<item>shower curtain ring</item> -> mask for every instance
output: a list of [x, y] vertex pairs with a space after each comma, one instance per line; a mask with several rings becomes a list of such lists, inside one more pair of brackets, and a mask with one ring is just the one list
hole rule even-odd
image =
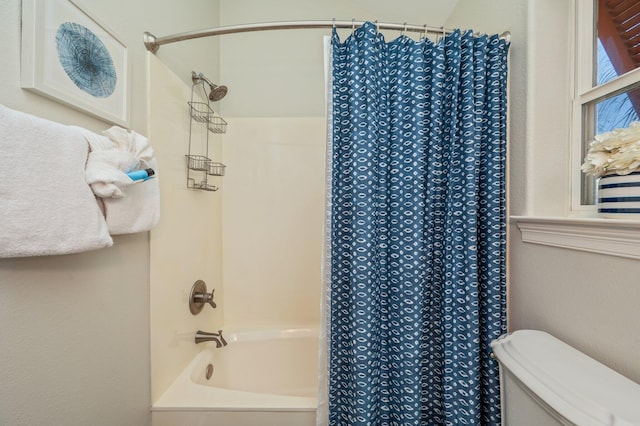
[[376, 33], [379, 33], [380, 30], [378, 20], [375, 20], [376, 29]]
[[336, 27], [336, 18], [334, 18], [336, 17], [332, 18], [332, 26], [334, 30]]
[[426, 39], [428, 37], [428, 33], [427, 24], [424, 24], [424, 30], [423, 37], [421, 38]]
[[444, 26], [442, 26], [442, 37], [443, 39], [446, 38], [446, 31]]
[[355, 31], [355, 18], [352, 18], [352, 32]]
[[404, 22], [404, 26], [402, 31], [401, 34], [402, 35], [406, 35], [407, 29], [407, 22]]

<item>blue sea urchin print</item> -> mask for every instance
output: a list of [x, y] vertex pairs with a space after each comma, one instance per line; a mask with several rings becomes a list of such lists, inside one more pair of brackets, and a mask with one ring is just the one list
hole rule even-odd
[[106, 98], [114, 92], [117, 80], [117, 76], [111, 55], [103, 43], [91, 30], [77, 23], [65, 22], [59, 26], [56, 35], [57, 52], [60, 63], [68, 76], [78, 88], [95, 97]]

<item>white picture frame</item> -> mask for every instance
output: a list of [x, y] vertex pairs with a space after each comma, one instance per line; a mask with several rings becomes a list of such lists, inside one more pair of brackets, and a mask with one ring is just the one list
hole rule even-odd
[[130, 78], [129, 53], [125, 44], [103, 25], [98, 22], [71, 0], [22, 0], [22, 38], [21, 87], [39, 94], [108, 122], [129, 128], [129, 102]]

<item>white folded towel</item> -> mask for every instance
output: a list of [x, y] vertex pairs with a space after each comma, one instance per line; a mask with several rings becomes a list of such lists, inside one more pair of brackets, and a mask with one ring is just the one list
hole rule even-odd
[[128, 152], [141, 161], [143, 167], [154, 158], [153, 150], [147, 138], [133, 131], [128, 131], [122, 127], [114, 126], [103, 132], [120, 150]]
[[20, 257], [74, 253], [108, 247], [113, 244], [104, 218], [93, 194], [85, 179], [85, 166], [89, 148], [86, 140], [76, 127], [67, 126], [7, 108], [0, 105], [0, 225], [0, 257]]
[[[147, 231], [153, 228], [159, 222], [160, 214], [160, 194], [158, 176], [154, 178], [131, 185], [126, 189], [125, 196], [120, 198], [103, 198], [106, 219], [111, 235], [117, 235]], [[158, 175], [158, 170], [155, 158], [147, 163]]]
[[109, 231], [113, 235], [148, 231], [158, 223], [160, 207], [158, 177], [142, 182], [134, 181], [125, 173], [142, 169], [152, 168], [158, 176], [157, 164], [147, 138], [135, 132], [115, 126], [103, 132], [105, 137], [85, 130], [84, 134], [91, 148], [86, 171], [87, 181], [96, 195], [101, 198]]
[[86, 181], [91, 187], [95, 195], [99, 197], [119, 198], [124, 196], [124, 189], [134, 183], [125, 172], [136, 170], [140, 162], [133, 154], [125, 150], [122, 150], [107, 137], [96, 134], [86, 129], [79, 128], [89, 143], [90, 151], [86, 167]]

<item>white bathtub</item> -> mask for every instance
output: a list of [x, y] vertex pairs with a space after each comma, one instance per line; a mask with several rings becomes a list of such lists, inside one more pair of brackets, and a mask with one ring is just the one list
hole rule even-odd
[[[282, 330], [250, 331], [223, 333], [228, 345], [218, 350], [213, 343], [205, 343], [202, 350], [190, 363], [152, 407], [152, 426], [210, 425], [231, 426], [298, 426], [315, 425], [315, 415], [317, 404], [317, 383], [318, 329], [298, 328]], [[208, 364], [213, 365], [213, 373], [210, 379], [205, 379]]]

